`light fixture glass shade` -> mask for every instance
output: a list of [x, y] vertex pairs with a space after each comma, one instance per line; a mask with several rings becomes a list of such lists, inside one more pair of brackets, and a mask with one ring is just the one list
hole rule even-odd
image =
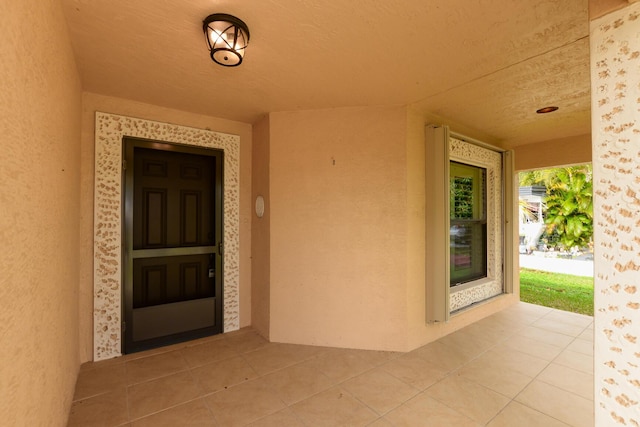
[[245, 49], [248, 44], [250, 35], [247, 25], [241, 20], [231, 15], [225, 14], [212, 14], [203, 20], [203, 29], [210, 52], [211, 59], [218, 64], [231, 67], [240, 65], [243, 60]]

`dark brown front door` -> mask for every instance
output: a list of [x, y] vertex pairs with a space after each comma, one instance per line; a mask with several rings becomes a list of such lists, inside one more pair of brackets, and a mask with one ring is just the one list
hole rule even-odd
[[124, 354], [217, 333], [222, 331], [222, 184], [222, 152], [129, 138], [125, 138], [125, 269], [124, 292], [125, 330]]

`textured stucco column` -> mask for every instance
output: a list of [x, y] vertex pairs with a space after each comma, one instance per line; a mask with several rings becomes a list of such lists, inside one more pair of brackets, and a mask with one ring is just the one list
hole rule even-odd
[[596, 426], [640, 426], [640, 162], [640, 2], [604, 16], [591, 22], [592, 136], [594, 180], [595, 276], [595, 348], [594, 352], [595, 418]]

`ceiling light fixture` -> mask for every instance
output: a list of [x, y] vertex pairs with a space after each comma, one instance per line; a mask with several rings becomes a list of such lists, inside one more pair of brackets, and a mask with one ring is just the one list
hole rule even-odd
[[247, 25], [240, 19], [228, 14], [212, 14], [203, 20], [203, 28], [212, 60], [221, 65], [231, 67], [240, 65], [242, 63], [245, 49], [249, 42], [250, 34]]
[[559, 109], [559, 107], [555, 106], [549, 106], [547, 107], [541, 108], [535, 111], [537, 112], [535, 113], [542, 114], [553, 112]]

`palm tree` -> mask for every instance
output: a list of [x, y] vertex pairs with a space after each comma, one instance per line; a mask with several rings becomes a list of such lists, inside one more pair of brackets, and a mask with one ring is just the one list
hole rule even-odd
[[559, 237], [559, 242], [567, 251], [575, 246], [584, 247], [590, 243], [593, 235], [593, 219], [592, 168], [589, 164], [561, 168], [530, 171], [520, 174], [520, 185], [545, 185], [547, 189], [545, 220], [547, 234], [556, 233]]
[[558, 169], [548, 186], [546, 203], [547, 207], [546, 223], [548, 232], [555, 230], [560, 238], [560, 244], [570, 250], [573, 246], [583, 247], [589, 244], [593, 235], [593, 216], [592, 171], [590, 165], [581, 165]]

